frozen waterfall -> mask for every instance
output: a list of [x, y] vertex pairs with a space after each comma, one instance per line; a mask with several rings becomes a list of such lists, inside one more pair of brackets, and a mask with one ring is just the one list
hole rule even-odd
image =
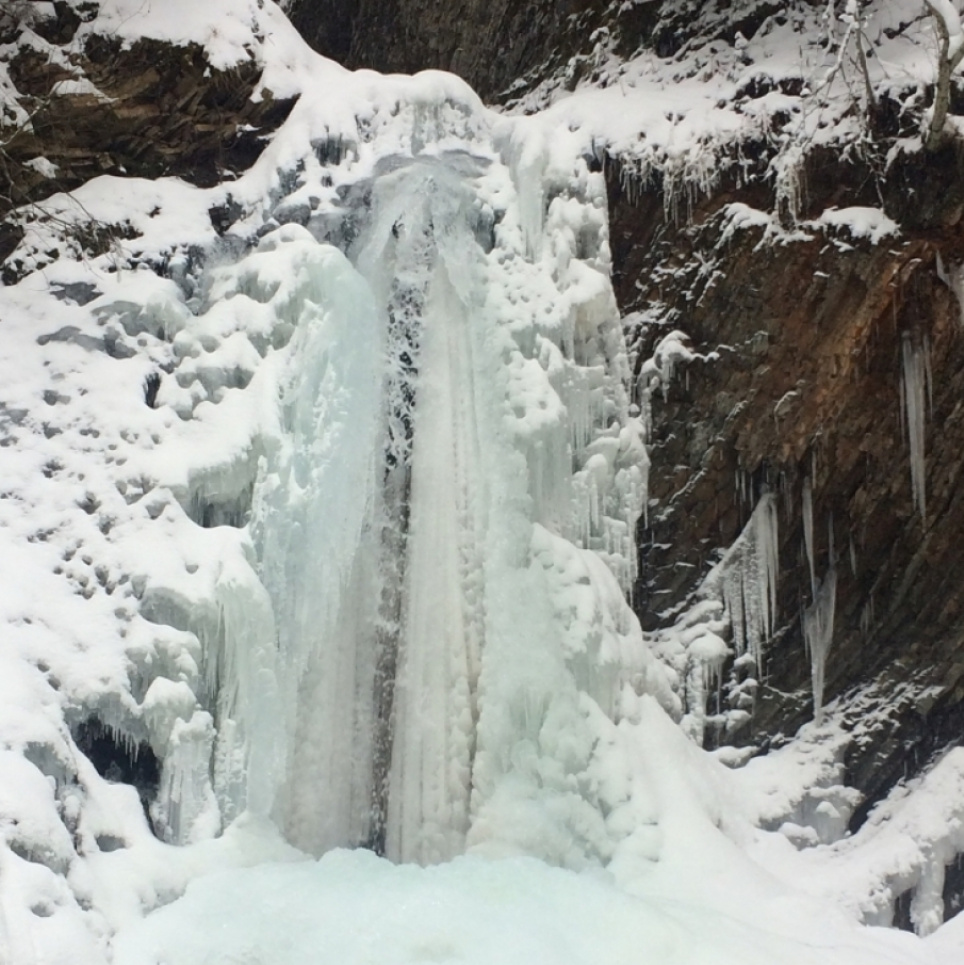
[[[252, 488], [251, 562], [271, 602], [266, 616], [258, 592], [234, 594], [222, 606], [210, 687], [218, 694], [215, 755], [214, 790], [225, 818], [248, 806], [272, 815], [292, 843], [317, 855], [338, 846], [366, 846], [399, 861], [434, 863], [474, 848], [530, 852], [573, 866], [609, 853], [611, 843], [590, 773], [601, 729], [637, 712], [638, 696], [655, 692], [670, 706], [674, 700], [625, 599], [635, 573], [635, 527], [646, 501], [645, 429], [628, 405], [626, 355], [610, 281], [604, 182], [589, 158], [571, 146], [561, 153], [511, 127], [490, 130], [469, 102], [447, 101], [405, 108], [385, 120], [406, 149], [375, 158], [354, 142], [329, 135], [277, 181], [273, 210], [254, 249], [215, 271], [193, 335], [182, 335], [187, 361], [221, 343], [227, 313], [254, 348], [254, 376], [238, 390], [256, 400], [261, 426], [245, 457]], [[225, 632], [258, 628], [257, 661], [239, 659]], [[315, 211], [299, 223], [271, 224], [305, 194], [314, 195]], [[205, 478], [230, 479], [242, 470], [228, 465]], [[524, 818], [536, 801], [551, 821]], [[191, 497], [195, 503], [221, 498], [209, 491]]]

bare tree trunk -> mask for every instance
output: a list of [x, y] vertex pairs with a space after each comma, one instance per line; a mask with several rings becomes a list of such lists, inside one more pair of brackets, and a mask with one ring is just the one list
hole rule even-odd
[[938, 69], [932, 114], [924, 142], [926, 150], [935, 150], [944, 142], [946, 120], [950, 105], [951, 75], [964, 57], [964, 44], [950, 56], [950, 37], [945, 20], [929, 0], [923, 0], [935, 24], [939, 40]]

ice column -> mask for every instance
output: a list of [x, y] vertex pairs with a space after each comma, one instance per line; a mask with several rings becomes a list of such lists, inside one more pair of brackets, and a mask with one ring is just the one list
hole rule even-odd
[[832, 516], [828, 521], [828, 570], [822, 581], [816, 578], [814, 561], [812, 487], [808, 477], [803, 486], [803, 515], [804, 539], [810, 574], [812, 598], [811, 604], [802, 611], [801, 622], [806, 650], [810, 658], [815, 721], [820, 724], [823, 714], [823, 698], [826, 664], [833, 638], [837, 581], [833, 524]]
[[377, 593], [374, 575], [378, 533], [373, 525], [376, 470], [381, 451], [381, 392], [383, 325], [368, 286], [340, 252], [287, 225], [280, 240], [269, 235], [261, 242], [271, 255], [274, 273], [299, 279], [303, 297], [290, 311], [297, 326], [289, 346], [271, 361], [278, 369], [274, 394], [280, 401], [278, 438], [263, 462], [254, 511], [254, 535], [261, 562], [261, 574], [275, 609], [287, 746], [286, 779], [275, 809], [288, 837], [297, 845], [315, 853], [364, 840], [368, 832], [372, 748], [371, 709], [375, 668], [373, 619], [369, 602]]
[[826, 663], [827, 657], [832, 644], [835, 611], [837, 576], [835, 567], [832, 565], [818, 586], [813, 603], [804, 609], [802, 615], [802, 626], [805, 643], [810, 656], [815, 720], [818, 724], [822, 722], [823, 712], [823, 697]]
[[817, 593], [817, 583], [815, 574], [814, 555], [812, 486], [809, 476], [803, 481], [802, 510], [805, 548], [809, 569], [812, 597], [815, 598]]
[[926, 520], [926, 490], [925, 429], [926, 419], [925, 394], [928, 404], [932, 404], [932, 386], [929, 341], [926, 336], [922, 342], [917, 341], [908, 333], [904, 333], [902, 347], [902, 408], [906, 433], [909, 441], [912, 489], [914, 502], [922, 520]]
[[395, 693], [394, 724], [386, 853], [398, 860], [415, 860], [426, 863], [449, 859], [462, 851], [467, 830], [475, 720], [474, 693], [483, 628], [472, 605], [471, 587], [478, 575], [478, 560], [473, 559], [478, 505], [473, 489], [478, 483], [478, 456], [474, 442], [472, 376], [464, 310], [444, 270], [434, 280], [427, 307], [423, 352], [424, 374], [419, 383], [419, 406], [414, 431], [410, 534], [405, 579], [404, 646], [400, 656]]

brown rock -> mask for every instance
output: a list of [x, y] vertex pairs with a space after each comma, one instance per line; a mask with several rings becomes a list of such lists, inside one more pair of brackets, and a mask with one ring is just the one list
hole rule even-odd
[[[855, 742], [848, 758], [849, 778], [873, 801], [902, 776], [910, 752], [919, 765], [940, 747], [964, 738], [964, 704], [952, 669], [964, 661], [964, 496], [960, 484], [964, 447], [964, 345], [959, 306], [936, 272], [939, 251], [947, 264], [962, 260], [964, 233], [948, 224], [935, 198], [917, 211], [904, 237], [886, 239], [879, 245], [813, 231], [809, 241], [759, 246], [761, 230], [748, 230], [720, 249], [720, 209], [735, 199], [766, 208], [758, 188], [722, 192], [701, 202], [687, 226], [666, 221], [659, 192], [643, 189], [634, 204], [624, 191], [614, 165], [608, 168], [616, 291], [626, 311], [658, 307], [670, 327], [685, 330], [699, 353], [720, 352], [717, 361], [689, 365], [687, 386], [680, 374], [665, 400], [654, 400], [651, 489], [659, 504], [651, 507], [635, 601], [645, 626], [660, 626], [660, 617], [692, 594], [710, 565], [738, 534], [762, 490], [777, 491], [780, 505], [779, 633], [769, 651], [752, 721], [735, 739], [765, 747], [791, 734], [811, 717], [809, 663], [804, 651], [799, 615], [812, 594], [803, 541], [802, 487], [809, 477], [813, 491], [816, 572], [821, 576], [829, 566], [829, 526], [833, 528], [838, 587], [834, 642], [827, 669], [826, 699], [869, 692], [848, 725], [875, 739]], [[904, 337], [930, 344], [934, 404], [926, 425], [927, 520], [921, 520], [913, 505], [908, 447], [901, 423], [901, 354]], [[811, 176], [812, 216], [830, 197], [846, 196], [852, 172], [823, 158]], [[949, 204], [959, 192], [957, 161], [936, 162], [930, 180], [952, 184]], [[681, 270], [655, 287], [647, 280], [671, 258], [682, 258]], [[718, 273], [715, 285], [699, 290], [698, 268], [710, 261]], [[638, 333], [644, 359], [662, 331], [657, 326]], [[896, 197], [909, 174], [901, 169], [884, 196]], [[740, 500], [737, 473], [744, 474], [751, 499]], [[713, 439], [713, 458], [696, 459], [707, 438]], [[669, 545], [658, 553], [644, 551], [652, 543]]]

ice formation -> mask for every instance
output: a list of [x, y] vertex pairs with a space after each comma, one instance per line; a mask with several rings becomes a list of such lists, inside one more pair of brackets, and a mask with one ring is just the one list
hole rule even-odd
[[[635, 528], [646, 498], [645, 428], [628, 403], [626, 353], [609, 279], [604, 184], [574, 140], [562, 153], [514, 124], [489, 119], [467, 89], [450, 79], [443, 86], [412, 81], [405, 106], [378, 108], [365, 126], [333, 135], [318, 104], [299, 104], [301, 125], [324, 132], [301, 143], [277, 143], [269, 207], [243, 183], [234, 189], [244, 214], [221, 247], [237, 252], [197, 277], [189, 306], [175, 289], [145, 304], [133, 291], [99, 309], [102, 318], [135, 317], [173, 340], [174, 370], [157, 397], [182, 417], [187, 440], [235, 418], [234, 441], [196, 461], [187, 477], [168, 484], [185, 512], [212, 532], [235, 529], [244, 558], [226, 555], [202, 600], [157, 572], [144, 582], [144, 603], [155, 625], [174, 625], [198, 637], [200, 673], [196, 680], [153, 680], [143, 715], [165, 764], [155, 813], [173, 841], [192, 841], [245, 811], [276, 818], [290, 841], [316, 855], [338, 846], [366, 845], [399, 861], [436, 862], [501, 838], [512, 825], [490, 817], [520, 794], [559, 799], [558, 820], [583, 846], [511, 836], [510, 845], [566, 864], [591, 860], [611, 847], [591, 793], [586, 779], [599, 725], [584, 700], [615, 724], [623, 712], [624, 687], [672, 700], [625, 599], [635, 574]], [[372, 148], [373, 131], [396, 151]]]
[[817, 585], [813, 602], [802, 611], [801, 619], [804, 639], [811, 663], [811, 671], [815, 720], [818, 724], [822, 721], [823, 711], [823, 696], [827, 658], [832, 644], [836, 601], [837, 576], [835, 567], [832, 563], [827, 573]]
[[932, 388], [930, 369], [930, 354], [929, 343], [926, 337], [922, 340], [916, 338], [909, 333], [905, 333], [902, 342], [901, 406], [906, 435], [909, 441], [912, 491], [914, 504], [922, 520], [926, 522], [926, 471], [925, 452], [927, 412], [930, 404]]
[[808, 476], [804, 481], [802, 496], [802, 517], [803, 521], [805, 550], [809, 571], [812, 596], [815, 600], [817, 593], [817, 582], [815, 573], [814, 554], [813, 511], [812, 484]]
[[[824, 578], [817, 580], [814, 558], [813, 512], [812, 485], [808, 476], [803, 483], [802, 506], [805, 550], [809, 569], [811, 588], [811, 603], [801, 611], [801, 624], [805, 647], [811, 663], [811, 675], [815, 722], [821, 724], [823, 716], [823, 698], [825, 679], [826, 663], [833, 640], [837, 585], [834, 532], [832, 516], [828, 521], [828, 568]], [[855, 570], [853, 542], [850, 546], [852, 566]]]
[[958, 311], [958, 322], [964, 329], [964, 265], [951, 263], [947, 265], [938, 250], [935, 254], [935, 266], [939, 278], [948, 288], [954, 296]]
[[760, 497], [742, 533], [707, 576], [700, 591], [702, 596], [720, 599], [726, 608], [737, 653], [751, 655], [758, 671], [762, 670], [764, 645], [774, 631], [777, 601], [777, 582], [779, 571], [778, 513], [776, 494], [767, 492]]
[[[104, 218], [121, 211], [142, 234], [131, 266], [118, 272], [62, 260], [45, 275], [46, 294], [14, 288], [5, 302], [33, 347], [4, 401], [27, 406], [41, 384], [45, 419], [22, 426], [23, 476], [49, 481], [49, 504], [66, 506], [30, 552], [50, 555], [96, 619], [71, 616], [64, 647], [46, 647], [45, 665], [73, 730], [29, 731], [57, 791], [42, 808], [62, 809], [104, 868], [152, 865], [157, 839], [184, 852], [168, 875], [176, 894], [203, 847], [235, 863], [231, 842], [270, 821], [305, 854], [361, 845], [403, 862], [441, 862], [470, 849], [486, 854], [527, 853], [572, 868], [603, 863], [632, 828], [606, 815], [630, 804], [608, 758], [619, 726], [638, 726], [647, 694], [678, 712], [669, 676], [652, 655], [626, 598], [636, 573], [635, 531], [646, 500], [645, 428], [628, 398], [629, 369], [610, 279], [604, 181], [580, 132], [565, 137], [485, 112], [470, 90], [451, 76], [376, 81], [359, 74], [340, 114], [325, 97], [302, 97], [288, 124], [245, 179], [206, 192], [174, 183], [106, 179], [77, 191], [78, 204]], [[149, 754], [156, 767], [117, 811], [116, 793], [78, 750], [87, 728], [98, 735], [107, 776]], [[108, 934], [122, 923], [132, 900], [151, 908], [161, 897], [119, 899], [98, 871], [91, 888], [110, 891]], [[236, 212], [236, 222], [219, 238], [206, 212], [217, 204]], [[23, 245], [38, 254], [59, 242], [40, 225]], [[34, 329], [36, 298], [49, 299], [55, 324]], [[69, 833], [49, 860], [59, 868], [72, 861]], [[80, 216], [71, 199], [56, 200], [67, 218]], [[251, 853], [284, 854], [276, 840]], [[320, 61], [317, 70], [351, 76]]]

